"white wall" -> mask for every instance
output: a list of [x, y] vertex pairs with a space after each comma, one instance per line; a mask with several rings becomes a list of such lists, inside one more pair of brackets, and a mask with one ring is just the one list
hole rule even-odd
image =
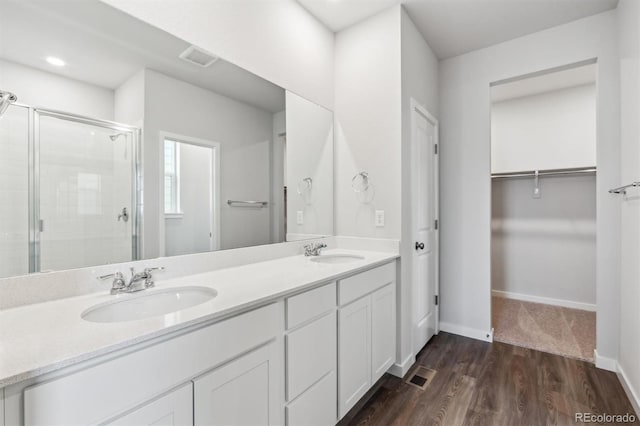
[[333, 108], [333, 85], [334, 35], [314, 18], [294, 0], [222, 0], [210, 1], [190, 0], [176, 1], [102, 0], [102, 1], [187, 41], [200, 46], [225, 59], [285, 88], [301, 95], [328, 108]]
[[272, 135], [273, 117], [271, 113], [147, 69], [145, 77], [144, 152], [144, 219], [145, 223], [144, 244], [144, 258], [158, 257], [159, 234], [152, 231], [159, 228], [159, 193], [161, 156], [159, 135], [160, 131], [221, 143], [221, 183], [220, 248], [225, 249], [270, 243], [270, 210], [264, 209], [229, 207], [226, 200], [270, 200], [270, 142]]
[[412, 340], [412, 298], [411, 294], [413, 242], [415, 238], [412, 227], [411, 144], [412, 131], [411, 126], [411, 98], [415, 100], [437, 118], [439, 114], [438, 95], [438, 60], [435, 55], [403, 8], [401, 15], [401, 52], [402, 136], [401, 160], [402, 164], [402, 184], [400, 188], [402, 198], [401, 227], [401, 287], [399, 293], [400, 304], [397, 311], [401, 313], [400, 322], [402, 326], [398, 331], [401, 343], [398, 348], [398, 361], [402, 363], [409, 357], [416, 356], [412, 353], [413, 347]]
[[165, 218], [165, 255], [170, 256], [205, 252], [211, 250], [209, 232], [217, 232], [211, 227], [212, 209], [211, 200], [213, 183], [212, 178], [212, 148], [182, 143], [178, 143], [180, 166], [179, 184], [180, 188], [180, 209], [182, 214]]
[[94, 85], [63, 77], [58, 75], [4, 60], [0, 60], [0, 79], [3, 89], [15, 93], [18, 97], [18, 103], [49, 109], [78, 114], [85, 116], [106, 120], [114, 120], [114, 91]]
[[491, 168], [493, 173], [519, 171], [596, 166], [596, 84], [590, 84], [493, 103], [491, 111]]
[[619, 234], [620, 230], [619, 201], [609, 196], [606, 190], [619, 184], [619, 69], [616, 32], [616, 12], [612, 11], [590, 17], [446, 60], [440, 62], [441, 171], [441, 320], [475, 335], [486, 335], [491, 329], [490, 299], [491, 281], [490, 262], [491, 217], [490, 144], [490, 83], [547, 69], [598, 58], [597, 95], [598, 99], [597, 140], [598, 173], [596, 186], [597, 194], [597, 351], [602, 356], [616, 359], [618, 343], [618, 319], [616, 314], [619, 302]]
[[533, 179], [497, 179], [492, 182], [492, 229], [491, 262], [492, 288], [498, 291], [549, 299], [549, 303], [560, 303], [582, 309], [595, 309], [596, 296], [596, 178], [592, 174], [575, 176], [545, 177], [540, 179], [541, 198], [532, 198]]
[[28, 142], [28, 109], [10, 106], [5, 112], [0, 121], [0, 218], [0, 277], [5, 277], [26, 274], [29, 270], [29, 215], [28, 204], [29, 196], [28, 186], [29, 180], [28, 165], [29, 161]]
[[[287, 146], [286, 155], [288, 191], [287, 196], [287, 240], [295, 240], [302, 236], [333, 236], [334, 228], [333, 214], [334, 210], [333, 195], [334, 190], [333, 171], [334, 147], [333, 116], [332, 112], [297, 95], [287, 91], [286, 96], [286, 118]], [[303, 178], [312, 178], [311, 190], [307, 191]], [[303, 213], [303, 224], [297, 224], [297, 211]], [[298, 184], [302, 194], [297, 194]]]
[[[401, 222], [401, 62], [400, 6], [392, 8], [336, 34], [335, 79], [335, 106], [334, 110], [336, 147], [335, 175], [336, 235], [400, 239]], [[362, 170], [368, 172], [375, 188], [371, 202], [363, 203], [352, 189], [351, 182], [354, 175]], [[377, 228], [374, 220], [376, 209], [385, 211], [385, 226]]]
[[[636, 412], [640, 413], [640, 341], [640, 284], [640, 261], [640, 193], [635, 189], [630, 189], [628, 198], [614, 197], [622, 206], [621, 263], [620, 343], [618, 365], [623, 381], [628, 387], [630, 397], [635, 403]], [[640, 103], [640, 3], [634, 0], [621, 0], [618, 9], [620, 50], [622, 167], [620, 184], [626, 184], [640, 179]]]
[[[412, 97], [438, 117], [438, 60], [402, 7], [396, 6], [336, 34], [335, 84], [336, 192], [336, 235], [402, 239], [402, 262], [400, 271], [398, 309], [399, 313], [397, 363], [394, 373], [402, 375], [413, 362], [412, 343], [411, 304], [411, 215], [410, 157], [411, 129], [410, 102]], [[354, 193], [351, 184], [352, 176], [361, 171], [368, 172], [375, 190], [363, 197]], [[375, 228], [375, 210], [385, 210], [385, 227]]]
[[142, 129], [144, 117], [144, 102], [145, 80], [145, 70], [140, 70], [120, 85], [115, 91], [114, 108], [114, 118], [116, 122], [132, 125]]

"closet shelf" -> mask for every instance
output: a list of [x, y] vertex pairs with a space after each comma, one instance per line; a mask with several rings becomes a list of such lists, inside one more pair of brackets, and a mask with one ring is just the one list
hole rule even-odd
[[591, 174], [596, 173], [597, 170], [595, 166], [585, 167], [569, 168], [557, 169], [535, 170], [511, 172], [497, 173], [492, 173], [492, 179], [521, 178], [522, 177], [551, 176], [569, 175], [580, 174]]

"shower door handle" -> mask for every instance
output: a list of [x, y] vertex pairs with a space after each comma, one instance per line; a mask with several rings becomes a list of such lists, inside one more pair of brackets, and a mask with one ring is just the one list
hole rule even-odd
[[129, 215], [126, 207], [124, 207], [121, 212], [118, 216], [118, 221], [120, 221], [122, 219], [125, 223], [128, 222], [129, 218]]

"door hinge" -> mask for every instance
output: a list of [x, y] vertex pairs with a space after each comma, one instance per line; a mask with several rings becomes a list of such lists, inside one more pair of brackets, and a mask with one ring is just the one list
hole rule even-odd
[[434, 222], [435, 231], [436, 230], [438, 230], [439, 224], [439, 222], [437, 218]]
[[438, 152], [438, 144], [434, 144], [434, 152], [437, 156]]
[[439, 303], [439, 296], [437, 295], [435, 295], [435, 305], [437, 306]]

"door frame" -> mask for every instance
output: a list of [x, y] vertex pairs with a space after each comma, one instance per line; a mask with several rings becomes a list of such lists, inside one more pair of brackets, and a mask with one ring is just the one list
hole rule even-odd
[[[416, 99], [410, 98], [411, 124], [411, 182], [415, 182], [416, 178], [416, 169], [413, 160], [416, 149], [416, 140], [415, 136], [416, 126], [415, 112], [421, 115], [434, 126], [435, 145], [437, 146], [437, 150], [434, 156], [434, 172], [433, 170], [434, 184], [435, 219], [438, 224], [435, 230], [434, 242], [435, 258], [435, 282], [434, 297], [438, 297], [438, 304], [435, 305], [435, 334], [438, 334], [440, 330], [440, 322], [439, 313], [440, 303], [439, 296], [440, 292], [439, 261], [439, 234], [440, 230], [439, 209], [439, 158], [440, 150], [439, 127], [439, 121], [423, 106]], [[416, 227], [416, 214], [413, 202], [411, 208], [411, 227], [412, 237], [410, 244], [412, 245], [414, 240], [413, 233]], [[413, 246], [411, 248], [412, 257], [411, 266], [411, 285], [412, 295], [416, 285], [413, 260], [414, 253]], [[412, 347], [415, 334], [414, 313], [412, 304], [411, 322], [412, 326]], [[414, 198], [415, 185], [411, 185], [411, 196]]]
[[220, 187], [220, 155], [221, 143], [213, 141], [164, 131], [159, 131], [159, 154], [160, 159], [159, 176], [159, 196], [158, 212], [159, 216], [158, 232], [159, 240], [159, 256], [162, 257], [166, 256], [165, 235], [164, 186], [164, 143], [166, 139], [173, 140], [177, 142], [212, 149], [212, 160], [211, 164], [213, 169], [211, 174], [212, 182], [211, 188], [213, 193], [210, 198], [211, 202], [211, 218], [210, 229], [213, 234], [210, 240], [210, 250], [212, 251], [220, 249]]

